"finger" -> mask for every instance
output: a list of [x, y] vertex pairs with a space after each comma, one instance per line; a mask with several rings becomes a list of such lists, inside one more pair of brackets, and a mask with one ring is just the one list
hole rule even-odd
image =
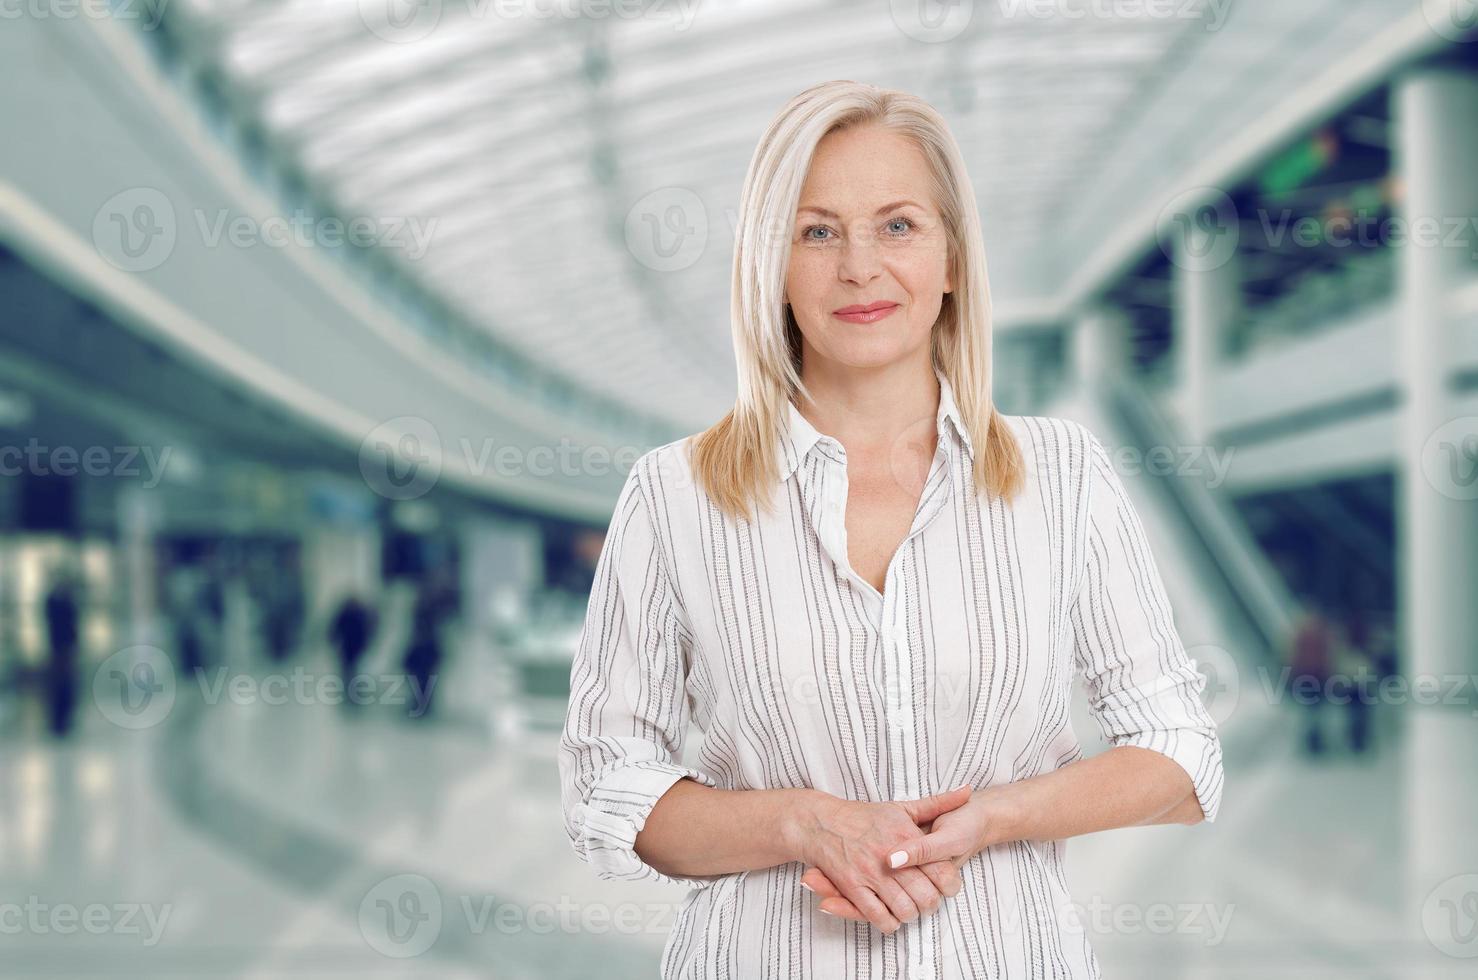
[[967, 803], [973, 794], [973, 788], [969, 783], [947, 792], [914, 800], [899, 801], [914, 822], [919, 823], [932, 820], [938, 816]]
[[958, 866], [952, 861], [937, 861], [920, 866], [920, 870], [929, 877], [941, 895], [945, 897], [953, 897], [962, 889], [962, 882]]
[[833, 916], [860, 921], [868, 921], [866, 916], [861, 913], [850, 901], [843, 897], [829, 897], [817, 905], [821, 910]]
[[886, 933], [896, 932], [901, 926], [901, 922], [896, 918], [876, 893], [866, 886], [859, 886], [855, 890], [843, 892], [845, 896], [864, 917], [880, 930]]
[[897, 873], [895, 879], [912, 900], [919, 912], [920, 916], [931, 915], [937, 911], [944, 898], [931, 878], [921, 868], [907, 868]]
[[801, 883], [820, 898], [833, 897], [839, 897], [842, 893], [825, 873], [819, 867], [809, 867], [801, 877]]
[[910, 894], [899, 882], [895, 874], [884, 878], [874, 884], [872, 889], [900, 922], [912, 921], [920, 917], [921, 913]]
[[893, 870], [925, 864], [940, 860], [947, 860], [966, 850], [949, 830], [940, 830], [901, 843], [888, 855], [887, 866]]

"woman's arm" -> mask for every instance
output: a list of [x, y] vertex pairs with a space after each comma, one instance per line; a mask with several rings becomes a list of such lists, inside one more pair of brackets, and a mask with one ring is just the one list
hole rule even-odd
[[1053, 840], [1122, 827], [1173, 823], [1194, 824], [1204, 819], [1189, 776], [1177, 763], [1160, 753], [1133, 746], [1119, 746], [1031, 778], [979, 790], [975, 797], [982, 801], [982, 832], [985, 846], [1012, 840]]
[[[899, 846], [905, 858], [894, 866], [903, 869], [925, 863], [948, 861], [958, 867], [985, 848], [1018, 840], [1054, 840], [1123, 827], [1171, 823], [1196, 824], [1204, 818], [1189, 777], [1181, 766], [1159, 752], [1123, 745], [1034, 777], [975, 790], [968, 803], [935, 819], [929, 834]], [[811, 867], [801, 880], [822, 899], [820, 907], [829, 913], [859, 920], [864, 918], [819, 868]]]
[[1010, 783], [978, 789], [966, 805], [936, 821], [931, 833], [899, 848], [908, 856], [901, 866], [954, 858], [967, 859], [987, 847], [1018, 840], [1050, 841], [1122, 827], [1172, 823], [1195, 824], [1204, 818], [1188, 775], [1177, 763], [1158, 752], [1124, 745], [1069, 764], [1051, 772]]
[[828, 886], [848, 899], [848, 907], [886, 932], [895, 932], [901, 923], [935, 911], [943, 898], [959, 892], [958, 866], [948, 861], [921, 862], [919, 867], [893, 871], [884, 866], [885, 857], [905, 841], [921, 837], [925, 825], [970, 800], [970, 786], [922, 799], [876, 803], [849, 801], [812, 789], [723, 790], [681, 778], [653, 806], [633, 845], [643, 863], [668, 877], [684, 881], [802, 861], [826, 869]]
[[643, 861], [671, 877], [696, 877], [763, 869], [800, 859], [799, 828], [806, 822], [805, 813], [815, 808], [819, 792], [811, 789], [786, 789], [726, 790], [707, 787], [687, 778], [677, 781], [652, 810], [634, 845]]

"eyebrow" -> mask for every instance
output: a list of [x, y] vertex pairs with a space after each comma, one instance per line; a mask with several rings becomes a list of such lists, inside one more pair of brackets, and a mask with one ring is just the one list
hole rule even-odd
[[[904, 206], [911, 206], [919, 210], [925, 210], [922, 206], [910, 200], [900, 200], [880, 207], [874, 214], [878, 216]], [[836, 213], [824, 208], [809, 205], [800, 207], [798, 211], [809, 211], [829, 218], [836, 219], [840, 217]]]

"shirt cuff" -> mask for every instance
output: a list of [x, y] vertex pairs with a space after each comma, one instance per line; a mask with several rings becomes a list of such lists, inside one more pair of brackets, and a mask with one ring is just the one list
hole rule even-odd
[[717, 783], [711, 776], [696, 769], [675, 764], [651, 761], [619, 765], [603, 774], [593, 786], [587, 802], [576, 804], [572, 810], [577, 849], [603, 879], [649, 879], [701, 888], [720, 880], [724, 875], [690, 877], [664, 874], [642, 860], [634, 848], [635, 840], [659, 798], [679, 779], [689, 777], [707, 786], [717, 788]]

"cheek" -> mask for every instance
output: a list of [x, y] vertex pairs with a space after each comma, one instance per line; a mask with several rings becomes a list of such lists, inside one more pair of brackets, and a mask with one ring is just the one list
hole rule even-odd
[[792, 255], [787, 272], [787, 294], [789, 302], [794, 306], [805, 307], [822, 295], [829, 277], [834, 278], [834, 273], [826, 256], [813, 252]]
[[944, 255], [931, 250], [901, 254], [894, 266], [895, 274], [916, 302], [932, 302], [937, 294], [942, 294], [947, 281], [947, 268]]

